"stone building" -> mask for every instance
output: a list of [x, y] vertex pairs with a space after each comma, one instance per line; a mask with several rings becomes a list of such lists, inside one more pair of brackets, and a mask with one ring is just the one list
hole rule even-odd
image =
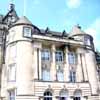
[[25, 16], [19, 18], [15, 10], [14, 4], [10, 4], [10, 8], [8, 12], [5, 16], [0, 15], [0, 71], [0, 99], [3, 100], [100, 100], [100, 83], [98, 71], [97, 69], [99, 68], [97, 63], [96, 60], [94, 47], [93, 38], [91, 35], [87, 34], [83, 31], [79, 25], [74, 26], [71, 31], [70, 33], [66, 33], [66, 31], [60, 32], [51, 31], [48, 27], [44, 30], [39, 28], [31, 23]]

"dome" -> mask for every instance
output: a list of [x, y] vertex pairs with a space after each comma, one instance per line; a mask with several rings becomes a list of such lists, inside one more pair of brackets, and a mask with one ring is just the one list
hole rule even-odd
[[32, 25], [31, 21], [29, 21], [27, 17], [23, 16], [20, 18], [19, 19], [14, 25], [25, 24]]
[[80, 26], [79, 25], [75, 25], [72, 29], [69, 35], [69, 36], [73, 36], [77, 35], [86, 34], [86, 33], [82, 31]]

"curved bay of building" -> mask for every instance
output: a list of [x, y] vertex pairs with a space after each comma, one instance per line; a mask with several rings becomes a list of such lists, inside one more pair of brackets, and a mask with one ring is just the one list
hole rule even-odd
[[4, 63], [2, 68], [1, 89], [1, 96], [2, 100], [23, 100], [21, 99], [27, 100], [31, 99], [32, 100], [98, 100], [100, 99], [98, 91], [99, 87], [100, 89], [100, 84], [98, 79], [97, 76], [96, 65], [97, 67], [95, 56], [94, 46], [93, 42], [93, 38], [89, 35], [85, 33], [81, 30], [80, 26], [76, 26], [74, 27], [69, 35], [67, 35], [65, 31], [63, 33], [50, 31], [48, 27], [46, 30], [42, 30], [33, 25], [25, 16], [23, 17], [18, 19], [8, 30], [8, 34], [6, 35], [5, 50], [5, 63]]

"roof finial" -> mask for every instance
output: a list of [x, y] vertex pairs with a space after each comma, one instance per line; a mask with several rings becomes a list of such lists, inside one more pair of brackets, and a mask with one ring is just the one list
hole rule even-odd
[[11, 0], [10, 0], [9, 9], [10, 10], [14, 10], [15, 6], [13, 2], [15, 1]]

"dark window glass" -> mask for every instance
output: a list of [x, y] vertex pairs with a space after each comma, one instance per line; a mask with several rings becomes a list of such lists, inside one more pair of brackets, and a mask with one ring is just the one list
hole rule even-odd
[[44, 100], [52, 100], [52, 93], [48, 91], [47, 90], [44, 94]]
[[76, 80], [76, 72], [72, 70], [70, 72], [70, 82], [75, 82]]
[[77, 62], [77, 55], [76, 54], [71, 52], [72, 53], [68, 53], [68, 58], [69, 64], [76, 64]]
[[41, 56], [43, 61], [49, 61], [50, 59], [50, 51], [47, 49], [43, 49], [42, 51], [42, 55]]
[[63, 52], [61, 51], [56, 51], [56, 56], [55, 54], [56, 60], [56, 62], [62, 62], [63, 60]]
[[81, 100], [81, 98], [79, 97], [74, 97], [74, 99], [72, 100]]

